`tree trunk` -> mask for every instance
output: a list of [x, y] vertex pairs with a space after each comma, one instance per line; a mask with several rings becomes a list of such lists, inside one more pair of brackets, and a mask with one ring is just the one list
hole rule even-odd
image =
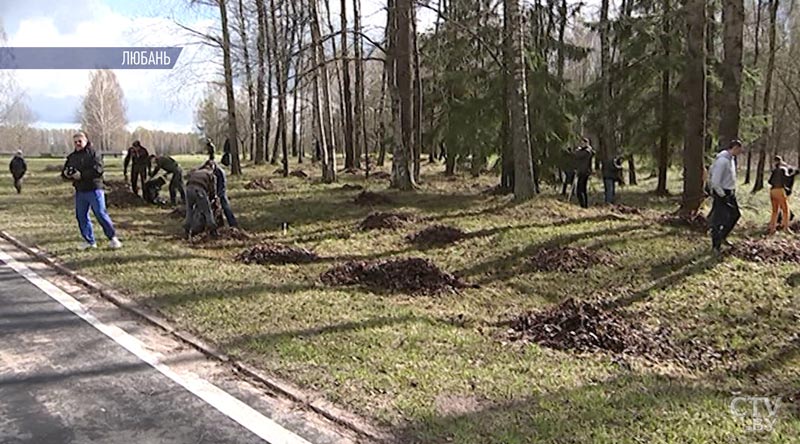
[[458, 155], [451, 150], [448, 150], [445, 156], [445, 176], [450, 177], [454, 176], [456, 173]]
[[633, 155], [628, 156], [629, 181], [629, 185], [638, 185], [638, 183], [635, 164], [635, 160]]
[[223, 44], [223, 57], [226, 97], [227, 103], [228, 138], [230, 139], [231, 149], [231, 175], [238, 175], [242, 174], [240, 162], [238, 140], [238, 130], [236, 112], [236, 105], [234, 91], [234, 82], [232, 70], [230, 33], [228, 19], [227, 4], [227, 0], [218, 0], [219, 9], [220, 9]]
[[510, 42], [509, 51], [505, 54], [510, 58], [504, 61], [509, 72], [511, 86], [507, 89], [512, 93], [508, 99], [509, 106], [511, 133], [511, 142], [514, 154], [514, 195], [517, 200], [528, 200], [535, 195], [533, 164], [529, 140], [526, 80], [524, 60], [524, 50], [521, 11], [518, 0], [504, 0], [506, 40]]
[[244, 10], [243, 0], [238, 0], [239, 26], [239, 32], [242, 43], [244, 61], [248, 96], [248, 103], [249, 107], [248, 112], [249, 120], [248, 124], [250, 145], [249, 149], [250, 155], [250, 160], [254, 161], [255, 139], [255, 125], [256, 121], [255, 96], [253, 81], [249, 55], [247, 29], [247, 22]]
[[613, 142], [614, 137], [613, 118], [610, 111], [611, 97], [611, 66], [609, 40], [610, 29], [609, 14], [609, 0], [602, 0], [601, 4], [600, 27], [601, 63], [601, 118], [600, 145], [599, 147], [601, 160], [608, 160], [613, 158], [617, 152]]
[[[385, 111], [386, 86], [387, 82], [387, 72], [393, 68], [391, 62], [391, 57], [387, 54], [382, 75], [381, 84], [381, 92], [377, 115], [378, 132], [377, 139], [379, 146], [379, 153], [376, 166], [383, 167], [385, 162], [386, 148], [386, 129], [384, 113]], [[387, 29], [391, 28], [387, 23]]]
[[361, 0], [352, 0], [353, 4], [354, 34], [355, 74], [355, 87], [356, 91], [355, 96], [354, 122], [355, 126], [354, 135], [354, 141], [355, 163], [356, 168], [360, 168], [362, 152], [366, 155], [367, 171], [369, 168], [369, 153], [366, 142], [367, 138], [365, 115], [365, 96], [364, 73], [363, 50], [363, 40], [361, 34]]
[[[511, 104], [510, 100], [514, 93], [514, 85], [508, 65], [504, 65], [502, 72], [502, 76], [504, 92], [503, 101], [502, 138], [503, 148], [501, 153], [502, 157], [500, 188], [504, 191], [510, 193], [514, 192], [514, 173], [515, 165], [511, 118]], [[506, 62], [510, 61], [513, 57], [511, 41], [510, 25], [507, 14], [505, 14], [503, 25], [503, 58]]]
[[[332, 67], [339, 93], [338, 107], [339, 107], [339, 119], [331, 117], [332, 127], [331, 129], [333, 137], [330, 141], [330, 151], [335, 158], [337, 151], [336, 147], [343, 146], [343, 142], [345, 105], [343, 98], [344, 97], [342, 77], [338, 68], [339, 65], [335, 62], [339, 54], [334, 36], [336, 35], [333, 26], [330, 4], [330, 0], [324, 0], [325, 7], [332, 50]], [[345, 156], [347, 148], [343, 147], [342, 152]], [[332, 114], [334, 105], [331, 101], [331, 112]]]
[[758, 161], [756, 169], [756, 175], [754, 183], [753, 191], [754, 193], [764, 188], [764, 177], [768, 145], [772, 143], [770, 135], [769, 123], [770, 105], [772, 85], [775, 64], [776, 46], [776, 32], [777, 12], [779, 4], [779, 0], [769, 0], [770, 23], [769, 36], [769, 48], [768, 63], [765, 81], [765, 86], [763, 104], [764, 127], [762, 128]]
[[341, 0], [340, 10], [341, 24], [341, 61], [342, 87], [344, 106], [344, 129], [345, 169], [355, 169], [355, 162], [354, 131], [352, 94], [351, 89], [349, 54], [347, 36], [347, 25], [346, 6], [347, 0]]
[[715, 93], [712, 73], [715, 62], [715, 45], [716, 23], [716, 0], [707, 1], [706, 12], [707, 16], [706, 23], [706, 89], [705, 121], [706, 127], [705, 132], [704, 149], [704, 153], [709, 153], [713, 151], [713, 137], [712, 118], [714, 107], [717, 106], [715, 98]]
[[564, 80], [565, 56], [565, 32], [568, 20], [568, 9], [567, 0], [562, 0], [560, 4], [559, 11], [558, 41], [557, 56], [557, 75], [559, 80]]
[[[763, 0], [758, 0], [756, 6], [756, 17], [754, 43], [754, 57], [753, 68], [757, 71], [760, 58], [760, 35], [762, 18], [763, 4]], [[747, 151], [747, 164], [746, 169], [745, 184], [749, 184], [751, 182], [752, 160], [752, 149]], [[758, 102], [758, 85], [756, 84], [753, 89], [753, 93], [751, 113], [751, 117], [755, 117], [757, 114]]]
[[682, 206], [680, 210], [682, 214], [696, 214], [700, 208], [704, 197], [703, 190], [703, 165], [705, 134], [705, 110], [706, 88], [705, 51], [706, 13], [705, 0], [687, 0], [685, 6], [685, 14], [687, 25], [686, 67], [683, 81], [684, 85], [685, 129], [684, 150], [684, 177]]
[[744, 0], [725, 0], [723, 8], [724, 36], [724, 59], [721, 67], [722, 87], [722, 93], [720, 99], [720, 115], [719, 134], [720, 150], [724, 149], [730, 141], [739, 138], [741, 87], [743, 67], [742, 63], [743, 45], [743, 26], [745, 17]]
[[400, 134], [400, 140], [395, 140], [393, 156], [393, 187], [403, 190], [414, 190], [416, 186], [410, 163], [410, 157], [413, 153], [413, 58], [412, 51], [413, 43], [412, 34], [413, 0], [394, 0], [395, 10], [394, 18], [396, 39], [392, 48], [395, 71], [395, 82], [394, 86], [396, 107], [399, 112]]
[[[671, 119], [670, 93], [671, 85], [671, 72], [670, 67], [665, 64], [661, 74], [662, 78], [660, 106], [660, 137], [658, 155], [658, 182], [656, 190], [656, 195], [665, 195], [669, 194], [667, 183], [667, 176], [669, 168], [670, 150], [670, 140], [669, 123]], [[670, 0], [662, 0], [663, 13], [662, 20], [662, 33], [661, 38], [665, 61], [671, 58], [670, 37], [672, 31], [670, 22], [671, 10], [671, 4]]]
[[422, 120], [423, 112], [422, 79], [420, 73], [420, 58], [418, 42], [416, 13], [414, 8], [412, 8], [412, 18], [411, 22], [412, 26], [413, 58], [413, 74], [414, 78], [413, 95], [413, 140], [412, 144], [413, 172], [415, 184], [420, 182], [421, 159], [423, 148], [422, 138], [423, 134]]
[[[314, 105], [315, 120], [318, 124], [316, 137], [320, 147], [323, 182], [330, 183], [335, 181], [335, 164], [330, 165], [331, 153], [332, 149], [328, 144], [332, 136], [330, 114], [330, 98], [328, 86], [329, 79], [324, 54], [324, 48], [321, 38], [317, 0], [309, 0], [311, 20], [310, 21], [312, 37], [312, 63], [314, 67]], [[320, 87], [323, 92], [320, 94]], [[335, 159], [335, 152], [333, 158]]]

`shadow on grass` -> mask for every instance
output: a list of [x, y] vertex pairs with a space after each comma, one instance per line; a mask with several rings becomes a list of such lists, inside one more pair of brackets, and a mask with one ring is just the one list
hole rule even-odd
[[[473, 398], [469, 403], [448, 402], [436, 411], [396, 430], [395, 435], [399, 442], [413, 444], [453, 442], [463, 444], [550, 443], [590, 443], [602, 436], [604, 442], [653, 442], [663, 439], [666, 426], [672, 439], [684, 442], [695, 440], [710, 442], [720, 440], [731, 431], [714, 421], [715, 426], [698, 426], [693, 418], [702, 413], [710, 413], [714, 417], [730, 418], [728, 407], [730, 400], [726, 393], [698, 386], [687, 380], [631, 375], [626, 375], [609, 381], [556, 391], [500, 403], [484, 401]], [[471, 399], [454, 393], [455, 399]], [[717, 411], [709, 412], [709, 406], [718, 407]]]
[[165, 308], [185, 305], [206, 300], [221, 299], [244, 299], [261, 294], [273, 294], [290, 295], [299, 292], [319, 288], [312, 282], [302, 282], [276, 285], [266, 284], [253, 284], [249, 282], [240, 282], [238, 283], [226, 283], [226, 288], [217, 288], [207, 287], [202, 290], [190, 289], [173, 293], [166, 293], [145, 299], [141, 301], [143, 305], [155, 308]]
[[[172, 261], [179, 261], [189, 259], [208, 259], [207, 257], [185, 253], [172, 255], [144, 254], [138, 254], [129, 256], [115, 257], [112, 262], [116, 265], [136, 265], [145, 262], [162, 263]], [[102, 256], [87, 258], [82, 258], [73, 260], [65, 261], [66, 266], [77, 271], [89, 267], [89, 268], [109, 264], [109, 258]]]
[[635, 291], [608, 303], [610, 308], [623, 308], [645, 300], [655, 292], [667, 289], [677, 285], [693, 276], [702, 274], [714, 268], [721, 262], [706, 252], [696, 252], [679, 258], [673, 258], [660, 265], [653, 267], [650, 274], [653, 281], [645, 287]]
[[264, 333], [239, 337], [219, 345], [225, 349], [236, 348], [252, 348], [271, 347], [279, 343], [295, 339], [301, 339], [324, 335], [350, 332], [363, 330], [378, 329], [389, 326], [411, 323], [425, 323], [433, 325], [438, 322], [428, 318], [411, 315], [380, 317], [309, 328], [271, 333]]
[[582, 232], [566, 235], [561, 235], [541, 243], [532, 244], [520, 250], [515, 251], [498, 258], [492, 259], [458, 271], [453, 274], [462, 277], [469, 277], [482, 274], [487, 275], [476, 283], [483, 285], [499, 280], [504, 280], [524, 272], [518, 262], [523, 259], [542, 249], [548, 248], [563, 247], [581, 240], [614, 235], [618, 235], [642, 229], [645, 225], [638, 224], [599, 230]]

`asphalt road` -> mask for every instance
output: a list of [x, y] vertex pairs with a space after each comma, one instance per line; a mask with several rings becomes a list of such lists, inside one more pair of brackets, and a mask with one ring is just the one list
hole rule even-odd
[[134, 355], [109, 337], [70, 311], [0, 260], [0, 444], [55, 444], [78, 443], [128, 444], [173, 443], [179, 444], [264, 443], [262, 439]]

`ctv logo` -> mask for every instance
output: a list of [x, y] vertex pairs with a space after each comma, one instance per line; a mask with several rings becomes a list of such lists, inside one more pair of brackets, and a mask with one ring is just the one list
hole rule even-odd
[[774, 428], [777, 422], [779, 409], [781, 405], [781, 398], [755, 397], [742, 396], [733, 398], [730, 404], [730, 410], [732, 415], [738, 418], [745, 420], [747, 424], [746, 430], [750, 432], [771, 432]]

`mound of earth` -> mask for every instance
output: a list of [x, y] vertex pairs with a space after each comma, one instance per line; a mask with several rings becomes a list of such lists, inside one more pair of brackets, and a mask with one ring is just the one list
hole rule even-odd
[[611, 211], [619, 214], [628, 215], [642, 215], [642, 210], [638, 208], [619, 204], [615, 204], [611, 206]]
[[306, 173], [302, 170], [296, 170], [289, 173], [290, 176], [300, 178], [305, 178], [309, 177], [307, 173]]
[[677, 360], [688, 367], [697, 368], [709, 368], [722, 359], [722, 355], [711, 348], [696, 341], [689, 340], [679, 344], [675, 341], [669, 328], [648, 329], [638, 322], [631, 319], [631, 315], [621, 310], [608, 308], [601, 304], [577, 300], [570, 298], [555, 307], [543, 311], [526, 313], [514, 319], [508, 332], [508, 338], [515, 341], [535, 342], [545, 347], [564, 351], [591, 352], [605, 351], [643, 357], [656, 361], [669, 360]]
[[700, 214], [696, 214], [687, 216], [683, 215], [667, 214], [660, 218], [660, 223], [669, 226], [683, 228], [689, 228], [696, 231], [703, 232], [707, 231], [710, 226], [706, 217]]
[[387, 205], [393, 203], [391, 199], [386, 196], [381, 194], [368, 191], [362, 191], [354, 200], [354, 202], [359, 205], [369, 206], [378, 205]]
[[607, 265], [612, 262], [610, 256], [606, 253], [589, 249], [584, 247], [554, 247], [541, 249], [528, 259], [528, 263], [535, 271], [544, 272], [574, 272], [600, 265]]
[[465, 238], [466, 234], [463, 230], [453, 227], [442, 225], [435, 225], [426, 228], [416, 233], [412, 234], [407, 237], [408, 241], [420, 247], [431, 247], [449, 245], [457, 242]]
[[360, 285], [376, 291], [385, 291], [412, 294], [435, 294], [445, 292], [451, 292], [470, 286], [451, 274], [443, 271], [430, 260], [418, 258], [387, 260], [372, 262], [349, 262], [333, 267], [321, 275], [321, 279], [324, 284], [332, 286]]
[[379, 172], [372, 173], [370, 174], [370, 178], [378, 180], [386, 180], [391, 179], [391, 174], [381, 171], [377, 171]]
[[359, 229], [365, 231], [383, 229], [396, 229], [401, 228], [415, 219], [414, 215], [407, 213], [376, 212], [369, 215], [359, 224]]
[[279, 244], [269, 243], [267, 244], [260, 244], [243, 251], [236, 256], [236, 261], [248, 264], [256, 264], [260, 265], [271, 264], [300, 264], [318, 261], [321, 258], [315, 253], [306, 249]]
[[363, 186], [359, 185], [345, 184], [340, 189], [344, 191], [359, 191], [364, 189]]
[[247, 190], [268, 190], [272, 189], [272, 183], [269, 179], [265, 178], [258, 178], [250, 181], [243, 186]]
[[194, 243], [205, 243], [221, 241], [246, 241], [252, 239], [252, 235], [243, 229], [231, 227], [223, 227], [217, 229], [217, 235], [213, 236], [210, 232], [205, 232], [192, 237], [191, 242]]
[[800, 240], [796, 239], [788, 239], [776, 237], [772, 237], [765, 239], [754, 239], [746, 240], [734, 246], [731, 250], [731, 254], [744, 260], [755, 262], [761, 262], [774, 263], [785, 262], [800, 263]]
[[128, 184], [124, 182], [114, 181], [107, 181], [104, 183], [106, 191], [106, 202], [107, 206], [117, 208], [126, 208], [146, 205], [146, 201], [141, 197], [130, 190]]

